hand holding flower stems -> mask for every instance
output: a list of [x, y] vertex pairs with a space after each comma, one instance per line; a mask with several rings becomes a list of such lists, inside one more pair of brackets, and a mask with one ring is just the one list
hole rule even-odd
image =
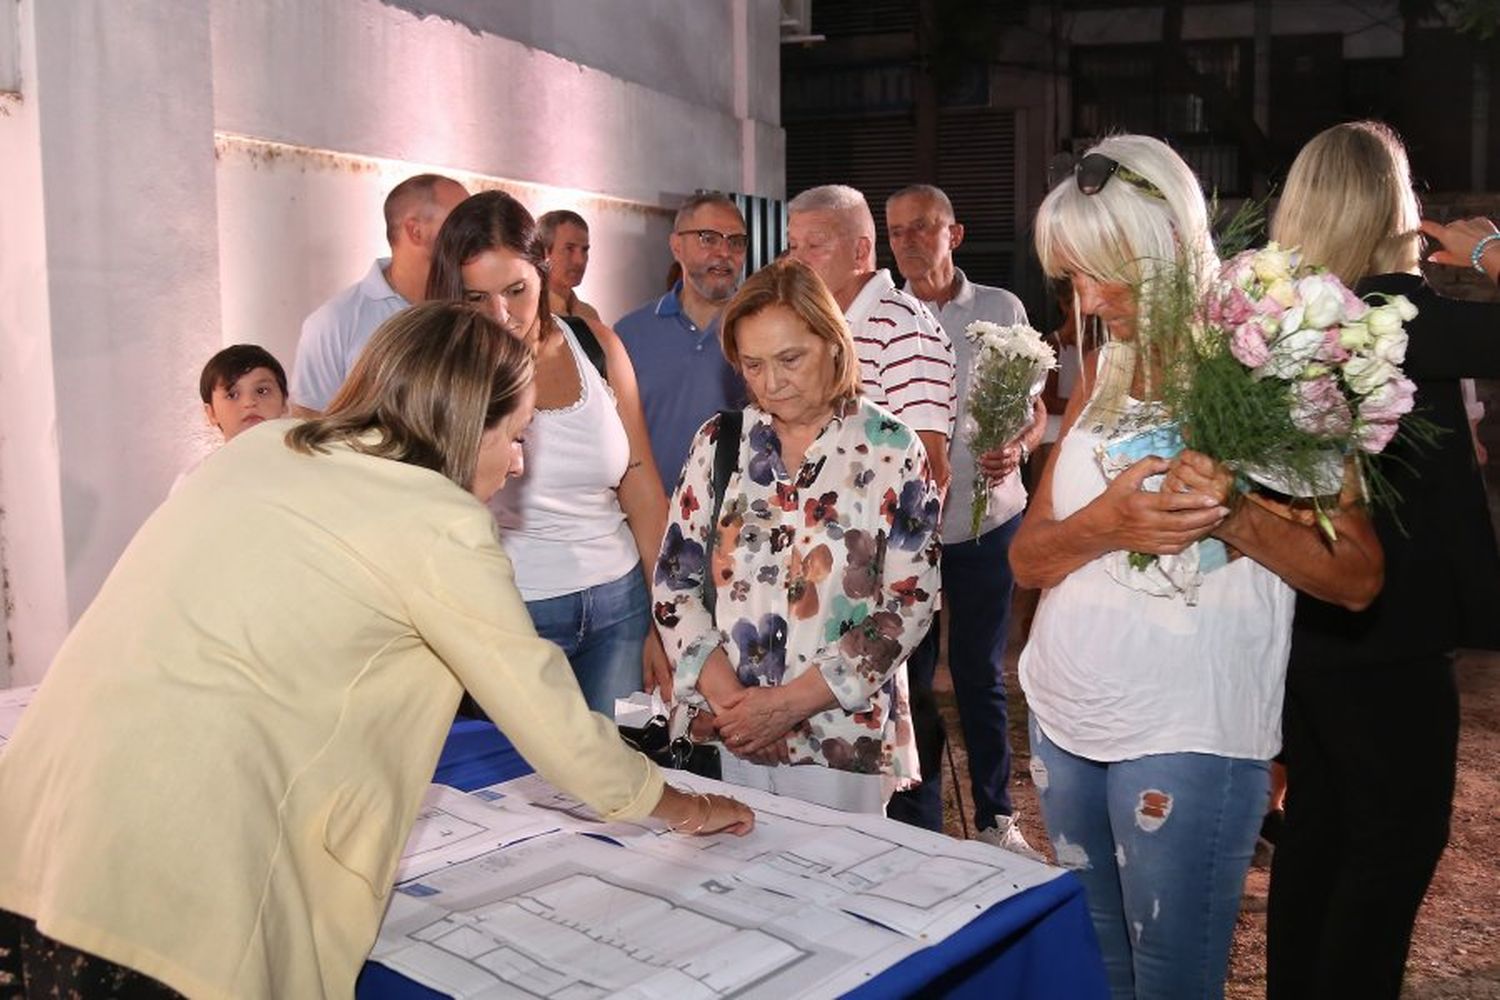
[[[1154, 456], [1139, 459], [1112, 479], [1104, 492], [1089, 505], [1098, 525], [1109, 535], [1109, 548], [1152, 555], [1175, 555], [1214, 531], [1230, 513], [1227, 490], [1221, 490], [1217, 472], [1203, 470], [1201, 461], [1208, 457], [1186, 451], [1191, 470], [1184, 469], [1184, 463]], [[1159, 491], [1142, 489], [1145, 480], [1161, 473], [1175, 473], [1174, 483], [1185, 488], [1164, 488]], [[1207, 459], [1210, 468], [1218, 465]]]
[[1032, 422], [1012, 439], [1000, 446], [977, 455], [976, 459], [979, 470], [991, 485], [998, 484], [1018, 469], [1024, 460], [1024, 456], [1035, 450], [1035, 444], [1026, 444], [1026, 439], [1034, 435], [1040, 440], [1040, 429], [1044, 429], [1047, 417], [1047, 409], [1038, 396], [1033, 402]]
[[1189, 449], [1183, 451], [1175, 458], [1163, 479], [1161, 489], [1163, 493], [1192, 494], [1211, 499], [1216, 504], [1232, 511], [1241, 495], [1238, 491], [1234, 471], [1204, 454]]
[[1023, 324], [1006, 327], [979, 320], [967, 326], [965, 336], [975, 347], [968, 397], [965, 433], [977, 458], [971, 530], [977, 537], [987, 511], [991, 481], [1013, 472], [1021, 458], [1016, 436], [1033, 424], [1035, 404], [1045, 381], [1046, 372], [1056, 367], [1055, 353], [1036, 330]]
[[[1474, 217], [1445, 224], [1430, 220], [1423, 220], [1419, 229], [1441, 245], [1426, 258], [1432, 263], [1460, 267], [1470, 267], [1474, 264], [1472, 255], [1481, 240], [1500, 232], [1491, 220], [1481, 217]], [[1492, 281], [1500, 281], [1500, 240], [1490, 240], [1484, 250], [1478, 264]]]

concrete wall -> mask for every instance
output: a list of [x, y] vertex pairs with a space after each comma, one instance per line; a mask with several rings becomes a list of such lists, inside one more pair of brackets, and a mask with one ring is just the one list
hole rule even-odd
[[582, 292], [610, 320], [660, 291], [672, 206], [703, 186], [781, 197], [784, 153], [779, 117], [777, 0], [632, 0], [629, 4], [573, 0], [386, 2], [379, 0], [214, 0], [206, 4], [168, 4], [146, 0], [20, 0], [12, 35], [19, 95], [0, 97], [0, 324], [0, 556], [9, 641], [0, 648], [0, 683], [35, 681], [139, 524], [162, 498], [176, 473], [212, 445], [196, 397], [196, 372], [218, 346], [244, 341], [264, 343], [290, 366], [302, 317], [324, 299], [361, 276], [384, 246], [379, 204], [396, 181], [424, 169], [448, 173], [475, 189], [503, 186], [539, 211], [570, 206], [592, 220], [593, 261]]
[[[17, 93], [0, 94], [0, 190], [6, 193], [0, 215], [0, 625], [4, 625], [6, 659], [0, 663], [0, 685], [35, 681], [69, 626], [66, 594], [52, 352], [51, 348], [40, 128], [34, 97], [36, 75], [34, 6], [26, 1], [13, 10], [18, 16], [8, 29], [16, 48], [12, 67]], [[18, 91], [25, 86], [34, 99], [24, 99]]]

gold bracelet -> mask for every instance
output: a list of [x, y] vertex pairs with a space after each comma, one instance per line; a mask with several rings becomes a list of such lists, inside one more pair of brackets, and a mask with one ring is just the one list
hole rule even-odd
[[[674, 791], [691, 797], [693, 801], [688, 815], [678, 822], [668, 824], [668, 828], [671, 832], [690, 835], [695, 835], [701, 832], [708, 822], [711, 816], [711, 803], [706, 795], [694, 792], [686, 792], [673, 786]], [[687, 825], [693, 822], [697, 815], [699, 803], [704, 806], [703, 817], [689, 830]]]
[[702, 834], [703, 829], [714, 816], [714, 802], [705, 795], [700, 795], [696, 797], [703, 800], [703, 818], [693, 829], [693, 835]]
[[690, 797], [694, 801], [690, 804], [688, 814], [680, 820], [666, 823], [668, 830], [677, 833], [686, 833], [687, 824], [691, 822], [696, 812], [696, 805], [697, 793], [686, 792], [676, 786], [668, 785], [676, 794]]

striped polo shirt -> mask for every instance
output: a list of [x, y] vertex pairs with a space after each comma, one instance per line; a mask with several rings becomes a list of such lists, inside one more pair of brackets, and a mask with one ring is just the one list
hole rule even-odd
[[863, 393], [872, 401], [888, 410], [915, 431], [940, 433], [953, 438], [957, 413], [956, 361], [953, 344], [929, 309], [915, 297], [896, 287], [887, 269], [878, 270], [866, 283], [844, 314], [859, 355]]

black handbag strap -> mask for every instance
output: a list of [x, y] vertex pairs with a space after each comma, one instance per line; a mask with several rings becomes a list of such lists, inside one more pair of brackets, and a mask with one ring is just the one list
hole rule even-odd
[[743, 424], [743, 410], [719, 410], [711, 484], [713, 497], [710, 527], [705, 548], [704, 578], [702, 588], [702, 600], [710, 615], [715, 614], [717, 591], [712, 575], [712, 557], [718, 533], [720, 516], [728, 481], [737, 464]]
[[603, 378], [608, 379], [606, 359], [603, 348], [592, 330], [583, 318], [576, 316], [558, 316], [571, 329], [585, 355]]

